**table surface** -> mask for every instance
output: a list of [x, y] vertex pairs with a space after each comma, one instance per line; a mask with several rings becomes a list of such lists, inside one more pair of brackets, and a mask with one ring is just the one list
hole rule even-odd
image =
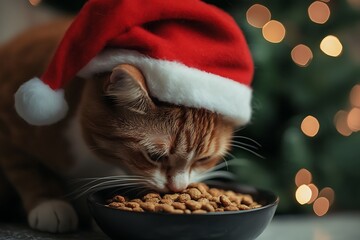
[[[319, 217], [303, 215], [276, 216], [268, 227], [257, 240], [340, 240], [360, 240], [360, 212], [358, 213], [334, 214], [323, 217]], [[0, 223], [0, 240], [73, 240], [77, 239], [98, 240], [110, 240], [106, 236], [99, 232], [83, 231], [71, 234], [50, 234], [33, 231], [21, 224], [12, 224]]]

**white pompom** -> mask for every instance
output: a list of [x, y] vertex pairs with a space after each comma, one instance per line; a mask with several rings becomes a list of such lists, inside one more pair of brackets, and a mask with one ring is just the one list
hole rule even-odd
[[18, 114], [27, 122], [32, 125], [41, 126], [46, 125], [50, 125], [59, 121], [65, 117], [67, 113], [68, 109], [68, 105], [64, 97], [64, 92], [62, 89], [56, 90], [52, 89], [38, 78], [34, 78], [22, 84], [15, 94], [15, 107]]

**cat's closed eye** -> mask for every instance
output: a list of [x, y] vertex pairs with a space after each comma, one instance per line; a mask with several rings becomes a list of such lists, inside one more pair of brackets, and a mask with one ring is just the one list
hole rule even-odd
[[204, 163], [209, 161], [210, 159], [211, 161], [211, 157], [209, 156], [201, 158], [196, 161], [198, 163]]
[[152, 161], [152, 162], [159, 163], [166, 161], [167, 161], [168, 158], [167, 155], [161, 153], [153, 152], [148, 151], [147, 154], [148, 159]]

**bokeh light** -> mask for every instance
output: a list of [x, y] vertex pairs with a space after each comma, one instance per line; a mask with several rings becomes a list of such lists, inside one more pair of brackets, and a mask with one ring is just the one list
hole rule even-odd
[[330, 204], [328, 199], [324, 197], [318, 197], [320, 198], [316, 199], [313, 205], [313, 209], [316, 215], [319, 216], [323, 216], [328, 212]]
[[328, 200], [330, 205], [332, 205], [335, 199], [335, 193], [333, 189], [329, 187], [326, 187], [322, 189], [319, 194], [319, 198], [322, 197], [326, 198]]
[[42, 0], [29, 0], [29, 3], [34, 6], [36, 6], [40, 4]]
[[350, 93], [350, 102], [352, 105], [352, 106], [356, 107], [360, 107], [360, 84], [356, 84], [358, 85], [355, 85], [352, 89]]
[[329, 19], [330, 15], [330, 10], [327, 4], [323, 2], [319, 1], [315, 1], [309, 6], [308, 11], [309, 18], [314, 22], [319, 24], [323, 24]]
[[303, 205], [310, 201], [312, 194], [312, 192], [309, 186], [305, 185], [301, 185], [301, 186], [297, 188], [295, 195], [296, 199], [299, 203]]
[[263, 37], [268, 41], [272, 43], [279, 43], [284, 39], [286, 31], [284, 26], [283, 25], [283, 24], [278, 21], [274, 20], [271, 20], [265, 24], [262, 29]]
[[302, 122], [301, 125], [301, 129], [304, 134], [310, 137], [314, 137], [318, 132], [320, 127], [320, 125], [317, 119], [314, 117], [310, 115], [306, 117], [305, 117]]
[[352, 108], [348, 114], [347, 119], [347, 124], [350, 129], [354, 132], [356, 132], [360, 130], [360, 109], [358, 108]]
[[262, 28], [271, 18], [271, 14], [268, 8], [262, 5], [258, 4], [254, 4], [247, 10], [246, 15], [246, 16], [248, 23], [254, 27], [258, 28]]
[[299, 170], [295, 176], [295, 183], [297, 187], [301, 186], [302, 185], [307, 185], [311, 183], [312, 179], [312, 175], [307, 169], [303, 168]]
[[345, 136], [349, 136], [352, 134], [352, 130], [349, 127], [347, 121], [348, 116], [348, 112], [344, 111], [345, 110], [341, 110], [337, 112], [334, 118], [334, 120], [335, 126], [337, 130], [341, 135]]
[[313, 57], [313, 54], [310, 48], [305, 45], [301, 44], [299, 44], [292, 49], [291, 54], [292, 60], [298, 65], [302, 67], [304, 67], [308, 66], [311, 61]]
[[352, 7], [358, 10], [360, 10], [360, 0], [347, 0], [348, 4]]
[[336, 37], [332, 35], [328, 35], [330, 36], [326, 36], [321, 42], [320, 45], [320, 49], [326, 54], [330, 56], [335, 57], [339, 56], [342, 52], [343, 47], [339, 39]]
[[312, 194], [311, 199], [306, 203], [310, 204], [314, 202], [318, 196], [319, 192], [318, 188], [313, 184], [310, 184], [308, 185], [312, 192]]

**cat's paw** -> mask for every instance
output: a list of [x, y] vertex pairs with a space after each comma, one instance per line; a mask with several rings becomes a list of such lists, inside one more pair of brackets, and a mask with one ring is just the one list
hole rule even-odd
[[54, 233], [61, 233], [68, 232], [76, 230], [78, 223], [78, 218], [76, 213], [73, 207], [68, 203], [64, 201], [60, 200], [49, 200], [43, 202], [39, 204], [33, 209], [32, 209], [28, 215], [28, 221], [31, 228], [42, 231]]

